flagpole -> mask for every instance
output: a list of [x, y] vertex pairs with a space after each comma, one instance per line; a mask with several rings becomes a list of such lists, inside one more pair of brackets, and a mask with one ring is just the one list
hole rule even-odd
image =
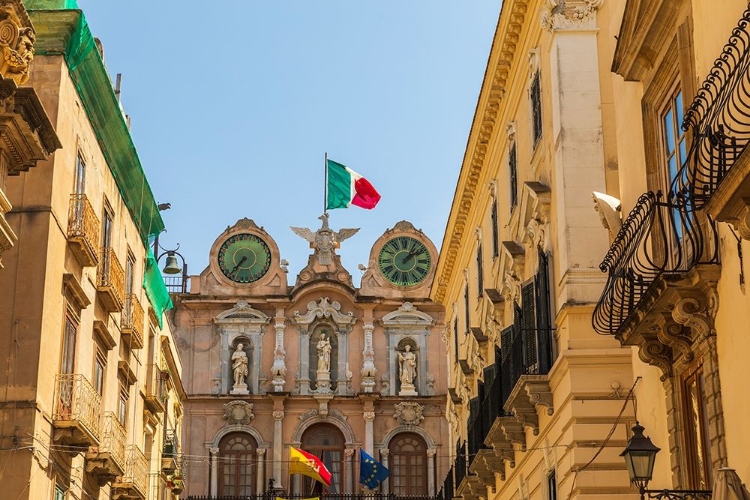
[[327, 215], [327, 171], [328, 173], [327, 164], [327, 152], [325, 153], [324, 168], [324, 208], [323, 215]]

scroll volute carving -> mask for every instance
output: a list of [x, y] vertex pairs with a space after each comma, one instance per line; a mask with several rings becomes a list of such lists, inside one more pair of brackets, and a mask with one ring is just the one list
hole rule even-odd
[[3, 57], [0, 63], [0, 74], [3, 78], [12, 80], [19, 86], [29, 80], [30, 65], [34, 57], [34, 44], [36, 40], [35, 32], [27, 13], [20, 0], [0, 0], [0, 45], [3, 53]]

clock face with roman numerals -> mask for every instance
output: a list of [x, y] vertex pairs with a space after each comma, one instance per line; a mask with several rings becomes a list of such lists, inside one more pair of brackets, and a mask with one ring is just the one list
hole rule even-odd
[[386, 242], [381, 249], [378, 256], [378, 269], [389, 282], [395, 285], [405, 287], [416, 285], [422, 282], [427, 276], [431, 267], [431, 258], [428, 248], [421, 242], [415, 238], [404, 236], [399, 236]]

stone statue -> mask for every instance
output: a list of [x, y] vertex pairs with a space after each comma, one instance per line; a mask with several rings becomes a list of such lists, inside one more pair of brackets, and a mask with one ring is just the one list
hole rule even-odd
[[245, 378], [249, 374], [247, 353], [245, 353], [243, 343], [238, 344], [236, 349], [232, 356], [232, 366], [234, 377], [234, 385], [236, 390], [240, 386], [246, 387]]
[[325, 334], [321, 334], [321, 337], [317, 344], [318, 360], [318, 366], [317, 368], [318, 372], [330, 372], [330, 360], [331, 348], [330, 339], [326, 338]]
[[415, 353], [411, 352], [411, 346], [407, 344], [404, 349], [403, 353], [399, 352], [398, 355], [400, 372], [399, 376], [402, 386], [409, 386], [413, 387], [413, 382], [416, 375], [416, 357]]
[[307, 228], [291, 227], [292, 231], [296, 234], [309, 242], [311, 247], [315, 250], [314, 255], [317, 257], [319, 264], [325, 266], [333, 264], [334, 249], [338, 247], [341, 242], [349, 238], [358, 232], [360, 228], [346, 228], [335, 231], [331, 230], [328, 224], [328, 215], [324, 214], [318, 218], [322, 221], [322, 227], [318, 230], [314, 232]]

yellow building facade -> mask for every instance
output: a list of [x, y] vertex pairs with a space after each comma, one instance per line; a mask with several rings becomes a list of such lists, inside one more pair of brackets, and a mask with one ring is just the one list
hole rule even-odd
[[734, 0], [716, 4], [700, 1], [629, 1], [613, 11], [607, 22], [618, 39], [612, 63], [614, 93], [618, 96], [613, 126], [617, 132], [619, 189], [607, 192], [621, 201], [622, 218], [608, 209], [614, 238], [601, 266], [608, 279], [594, 314], [594, 326], [599, 334], [616, 338], [622, 345], [633, 346], [633, 371], [640, 380], [634, 392], [637, 403], [637, 417], [655, 445], [660, 448], [651, 485], [655, 488], [712, 489], [720, 468], [732, 467], [744, 481], [750, 477], [750, 458], [745, 449], [750, 437], [746, 424], [746, 380], [750, 371], [744, 357], [750, 345], [744, 332], [748, 314], [743, 255], [749, 237], [747, 211], [748, 162], [745, 147], [748, 141], [748, 77], [749, 12], [747, 2]]
[[609, 67], [616, 40], [605, 34], [615, 4], [601, 1], [571, 1], [562, 2], [507, 0], [502, 7], [444, 239], [432, 299], [446, 305], [446, 344], [449, 354], [451, 397], [447, 404], [454, 464], [444, 481], [443, 497], [516, 499], [599, 498], [631, 495], [626, 467], [619, 455], [627, 442], [634, 412], [627, 398], [634, 381], [631, 350], [610, 337], [598, 335], [591, 326], [592, 314], [605, 281], [597, 266], [610, 243], [596, 212], [591, 209], [591, 192], [617, 192], [617, 140], [613, 129], [615, 100]]
[[178, 496], [184, 485], [180, 440], [184, 393], [180, 379], [181, 366], [170, 327], [163, 313], [170, 300], [147, 241], [164, 227], [131, 140], [126, 120], [103, 61], [99, 47], [74, 1], [26, 1], [36, 34], [36, 55], [28, 79], [28, 90], [36, 92], [63, 148], [21, 176], [8, 178], [4, 191], [13, 208], [5, 216], [17, 242], [3, 254], [4, 268], [0, 272], [0, 358], [6, 361], [0, 377], [0, 482], [3, 499], [102, 499], [131, 498], [161, 500]]

